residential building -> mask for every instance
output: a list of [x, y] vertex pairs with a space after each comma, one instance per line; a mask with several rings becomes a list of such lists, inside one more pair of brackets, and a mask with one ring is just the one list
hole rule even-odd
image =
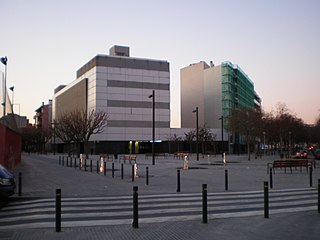
[[224, 138], [224, 145], [229, 141], [228, 128], [228, 118], [233, 110], [236, 108], [243, 107], [254, 108], [255, 106], [261, 105], [261, 100], [255, 92], [254, 89], [254, 84], [239, 66], [235, 65], [230, 62], [224, 62], [218, 66], [214, 66], [211, 61], [210, 65], [202, 61], [184, 68], [180, 70], [181, 86], [181, 128], [189, 128], [194, 126], [194, 121], [191, 117], [193, 109], [198, 106], [199, 120], [199, 125], [205, 125], [206, 127], [215, 129], [220, 128], [221, 130], [221, 119], [223, 119], [223, 131], [225, 131]]
[[45, 105], [43, 101], [42, 105], [39, 108], [35, 110], [36, 113], [34, 117], [35, 122], [35, 126], [36, 128], [49, 129], [51, 128], [52, 116], [52, 100], [49, 100], [48, 104]]
[[205, 125], [210, 128], [220, 128], [222, 122], [218, 119], [222, 116], [228, 117], [233, 109], [239, 107], [248, 107], [253, 108], [255, 103], [255, 98], [254, 85], [248, 76], [244, 73], [240, 67], [229, 62], [225, 62], [218, 66], [209, 65], [202, 61], [200, 62], [181, 69], [181, 128], [195, 126], [190, 116], [194, 108], [198, 106], [199, 116], [199, 125]]

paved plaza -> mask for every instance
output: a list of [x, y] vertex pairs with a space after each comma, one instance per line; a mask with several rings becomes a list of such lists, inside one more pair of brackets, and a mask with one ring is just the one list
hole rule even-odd
[[[200, 157], [199, 162], [193, 154], [189, 160], [189, 170], [183, 170], [183, 159], [177, 159], [172, 156], [156, 158], [156, 164], [152, 166], [152, 159], [143, 155], [138, 155], [137, 162], [137, 176], [132, 182], [132, 168], [130, 163], [123, 164], [123, 180], [121, 176], [121, 165], [117, 160], [113, 160], [114, 172], [112, 177], [112, 162], [107, 162], [106, 174], [96, 172], [96, 164], [100, 156], [89, 156], [86, 170], [74, 166], [74, 158], [72, 167], [69, 159], [67, 164], [65, 155], [63, 165], [61, 155], [59, 165], [59, 155], [49, 155], [23, 154], [21, 164], [14, 169], [15, 176], [22, 172], [22, 196], [14, 195], [9, 204], [0, 211], [0, 216], [7, 220], [0, 221], [0, 239], [271, 239], [318, 239], [320, 235], [320, 221], [316, 206], [317, 184], [320, 177], [320, 165], [312, 170], [312, 187], [310, 187], [310, 176], [306, 169], [293, 169], [292, 173], [277, 169], [273, 177], [273, 188], [269, 193], [276, 195], [279, 206], [270, 209], [270, 219], [264, 218], [263, 209], [256, 209], [260, 204], [264, 181], [270, 181], [267, 165], [280, 157], [270, 156], [255, 159], [252, 155], [250, 162], [247, 155], [226, 155], [226, 166], [221, 155]], [[62, 199], [66, 201], [65, 206], [70, 205], [70, 213], [66, 214], [65, 220], [69, 215], [69, 220], [64, 222], [62, 216], [62, 229], [60, 233], [55, 232], [54, 223], [47, 224], [35, 221], [33, 225], [20, 219], [31, 217], [27, 214], [32, 210], [22, 206], [33, 206], [33, 218], [37, 218], [36, 210], [47, 207], [49, 213], [54, 205], [55, 191], [59, 188], [62, 192]], [[131, 202], [133, 190], [133, 186], [138, 186], [139, 199], [142, 203], [146, 202], [146, 218], [141, 217], [138, 230], [131, 227], [132, 219], [119, 216], [114, 220], [104, 220], [109, 216], [115, 216], [119, 214], [131, 214]], [[217, 206], [212, 204], [213, 213], [209, 215], [208, 224], [201, 223], [201, 216], [195, 208], [201, 207], [201, 198], [202, 184], [207, 184], [208, 194], [208, 200], [221, 197], [221, 202]], [[108, 209], [98, 217], [88, 205], [101, 201], [101, 212], [104, 207]], [[230, 201], [230, 205], [234, 204], [244, 198], [242, 203], [244, 210], [234, 210], [234, 206], [225, 209], [223, 201]], [[297, 197], [301, 199], [299, 203], [294, 202], [289, 208], [283, 207], [287, 194], [289, 199]], [[180, 192], [177, 192], [177, 170], [180, 170]], [[14, 213], [17, 219], [16, 224], [10, 220], [7, 213]], [[228, 191], [225, 190], [225, 170], [228, 170]], [[71, 203], [80, 205], [77, 215], [73, 211]], [[250, 197], [259, 203], [251, 203]], [[90, 166], [90, 160], [92, 160], [92, 173]], [[146, 171], [148, 167], [148, 186]], [[166, 216], [162, 216], [164, 212], [168, 212]], [[182, 205], [181, 210], [175, 209]], [[249, 209], [248, 205], [255, 209]], [[182, 211], [177, 215], [176, 211]]]

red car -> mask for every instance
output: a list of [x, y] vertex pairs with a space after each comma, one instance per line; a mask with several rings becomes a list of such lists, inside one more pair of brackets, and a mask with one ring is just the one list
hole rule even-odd
[[306, 151], [302, 150], [301, 150], [297, 152], [296, 153], [294, 157], [294, 158], [303, 159], [307, 159], [308, 157], [308, 153]]

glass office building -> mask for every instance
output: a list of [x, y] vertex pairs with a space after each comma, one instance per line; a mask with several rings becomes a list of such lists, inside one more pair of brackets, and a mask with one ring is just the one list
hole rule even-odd
[[229, 62], [225, 62], [221, 64], [221, 78], [222, 90], [221, 94], [222, 98], [222, 114], [226, 120], [227, 120], [231, 113], [233, 109], [240, 108], [254, 108], [254, 97], [255, 99], [254, 85], [248, 76], [244, 73], [240, 67]]

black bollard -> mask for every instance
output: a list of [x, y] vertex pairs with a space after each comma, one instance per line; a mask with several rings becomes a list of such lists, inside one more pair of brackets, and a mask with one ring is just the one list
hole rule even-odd
[[87, 160], [86, 158], [84, 161], [84, 166], [85, 164], [84, 168], [86, 172], [87, 171], [86, 166], [87, 168], [87, 162], [86, 164]]
[[146, 167], [146, 185], [149, 185], [149, 169], [150, 168]]
[[59, 156], [59, 165], [61, 165], [61, 156]]
[[114, 167], [114, 163], [112, 163], [112, 178], [114, 178], [114, 169], [115, 171]]
[[274, 188], [273, 187], [273, 180], [272, 169], [271, 167], [269, 171], [270, 179], [270, 189]]
[[96, 168], [97, 175], [99, 172], [99, 161], [97, 161]]
[[314, 186], [313, 185], [313, 183], [312, 179], [313, 181], [312, 176], [312, 170], [313, 172], [312, 166], [310, 166], [309, 170], [309, 174], [310, 180], [309, 178], [310, 182], [310, 187]]
[[121, 167], [121, 179], [125, 178], [124, 177], [124, 166], [122, 162]]
[[19, 172], [19, 180], [18, 178], [19, 184], [18, 195], [21, 196], [22, 194], [22, 174], [23, 173]]
[[82, 168], [83, 160], [82, 162], [81, 158], [79, 158], [79, 170], [83, 169]]
[[73, 167], [73, 161], [71, 156], [70, 161], [70, 167]]
[[106, 162], [103, 162], [104, 170], [104, 176], [106, 176]]
[[180, 186], [180, 170], [177, 170], [177, 192], [180, 192], [181, 191]]
[[133, 189], [133, 222], [132, 224], [133, 228], [137, 228], [139, 227], [138, 224], [138, 186], [134, 186]]
[[268, 182], [264, 182], [264, 216], [265, 218], [269, 218], [269, 197]]
[[132, 165], [132, 182], [134, 182], [134, 165]]
[[66, 161], [66, 165], [68, 168], [69, 164], [69, 157], [67, 157]]
[[56, 223], [55, 228], [56, 226], [56, 232], [61, 232], [61, 189], [56, 189]]
[[74, 160], [75, 164], [74, 163], [75, 170], [77, 167], [77, 158], [75, 156]]
[[64, 166], [64, 157], [63, 155], [62, 162], [62, 166]]
[[228, 170], [225, 170], [225, 191], [228, 191]]
[[207, 209], [207, 184], [202, 184], [202, 223], [204, 223], [204, 224], [208, 223], [207, 214], [208, 216]]
[[90, 172], [92, 172], [92, 159], [90, 159]]
[[318, 213], [320, 213], [320, 179], [318, 179]]

